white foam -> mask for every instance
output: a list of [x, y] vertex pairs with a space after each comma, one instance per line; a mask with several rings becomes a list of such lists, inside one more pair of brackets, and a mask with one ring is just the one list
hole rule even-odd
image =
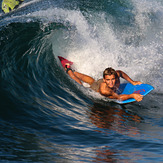
[[[126, 30], [122, 31], [118, 33], [113, 27], [111, 21], [114, 21], [111, 16], [108, 20], [108, 15], [105, 15], [105, 13], [95, 13], [87, 14], [87, 19], [79, 10], [70, 10], [57, 8], [49, 9], [44, 11], [40, 11], [30, 14], [33, 16], [40, 18], [44, 22], [58, 22], [64, 24], [65, 26], [69, 26], [67, 30], [63, 29], [58, 29], [58, 31], [55, 31], [52, 39], [53, 45], [54, 55], [61, 55], [74, 62], [75, 69], [80, 72], [84, 73], [93, 77], [97, 79], [102, 77], [102, 73], [105, 68], [110, 66], [116, 69], [120, 69], [124, 71], [135, 80], [139, 80], [145, 83], [151, 84], [157, 89], [162, 82], [163, 73], [162, 75], [162, 66], [163, 56], [162, 58], [163, 49], [162, 45], [163, 39], [163, 27], [162, 29], [163, 21], [163, 8], [159, 2], [154, 2], [140, 1], [133, 0], [134, 9], [133, 13], [135, 17], [134, 27], [126, 27]], [[126, 39], [130, 39], [131, 43], [126, 45]], [[159, 91], [163, 92], [163, 88]]]

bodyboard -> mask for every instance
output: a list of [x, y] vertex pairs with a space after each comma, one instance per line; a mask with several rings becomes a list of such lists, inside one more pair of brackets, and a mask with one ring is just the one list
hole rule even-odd
[[[154, 87], [148, 84], [133, 85], [130, 83], [123, 83], [125, 84], [120, 84], [120, 86], [117, 93], [120, 94], [130, 94], [135, 93], [140, 94], [144, 96], [148, 94], [148, 93], [154, 89]], [[117, 100], [113, 101], [119, 104], [125, 104], [133, 102], [137, 101], [136, 100], [132, 98], [127, 100], [121, 101]]]

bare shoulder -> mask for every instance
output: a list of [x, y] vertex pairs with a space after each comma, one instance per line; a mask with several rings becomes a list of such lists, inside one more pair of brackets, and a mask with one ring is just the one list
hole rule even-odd
[[121, 70], [116, 70], [116, 72], [119, 78], [121, 76], [122, 72]]
[[102, 82], [100, 85], [100, 87], [99, 91], [101, 95], [108, 96], [112, 95], [113, 91], [108, 87], [107, 87], [106, 83]]

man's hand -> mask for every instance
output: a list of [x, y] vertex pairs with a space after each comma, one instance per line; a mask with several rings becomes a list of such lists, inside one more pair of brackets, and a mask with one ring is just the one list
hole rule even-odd
[[143, 95], [139, 94], [132, 94], [134, 99], [139, 102], [143, 99]]
[[138, 81], [133, 81], [132, 84], [135, 85], [139, 85], [143, 83], [139, 81]]

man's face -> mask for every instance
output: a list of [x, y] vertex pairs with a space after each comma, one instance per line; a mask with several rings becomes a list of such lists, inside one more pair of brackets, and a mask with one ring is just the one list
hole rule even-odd
[[113, 88], [115, 86], [116, 78], [115, 80], [115, 75], [105, 75], [105, 79], [104, 77], [103, 80], [107, 85], [109, 88]]

